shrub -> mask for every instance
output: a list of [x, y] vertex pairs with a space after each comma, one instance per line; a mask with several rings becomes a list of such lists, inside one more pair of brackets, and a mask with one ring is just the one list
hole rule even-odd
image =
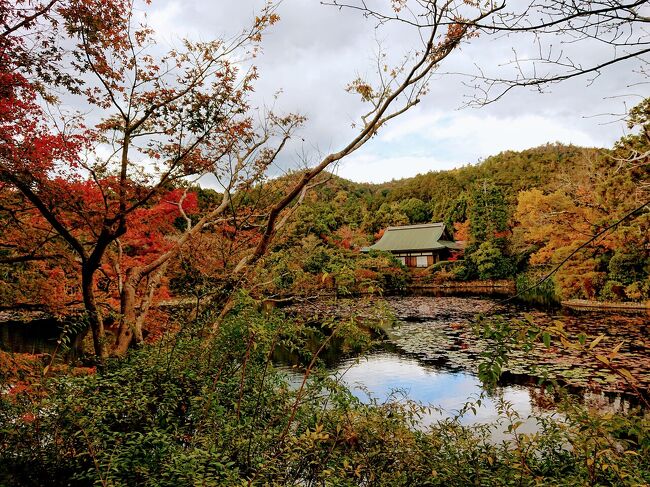
[[619, 282], [626, 285], [632, 284], [636, 281], [641, 281], [646, 275], [644, 268], [647, 259], [639, 249], [624, 249], [616, 249], [616, 251], [610, 260], [608, 266], [610, 280]]
[[627, 298], [631, 300], [639, 301], [648, 297], [647, 291], [644, 287], [643, 283], [639, 282], [635, 282], [627, 286], [626, 286], [624, 291]]
[[502, 251], [499, 245], [492, 241], [484, 241], [468, 258], [476, 265], [479, 279], [501, 279], [513, 276], [514, 268], [512, 261]]
[[460, 261], [440, 261], [436, 263], [429, 267], [431, 272], [445, 271], [450, 272], [456, 267], [458, 266]]
[[[563, 420], [547, 415], [538, 416], [539, 434], [526, 435], [517, 431], [520, 418], [501, 401], [504, 425], [513, 434], [513, 442], [494, 443], [491, 438], [492, 425], [463, 426], [457, 418], [440, 421], [427, 429], [415, 428], [425, 408], [410, 401], [360, 402], [348, 390], [316, 368], [307, 369], [313, 379], [290, 386], [286, 375], [269, 361], [279, 343], [304, 355], [307, 363], [316, 359], [305, 345], [306, 327], [276, 314], [261, 315], [246, 301], [239, 304], [213, 337], [197, 323], [184, 323], [180, 333], [130, 353], [125, 359], [113, 361], [95, 375], [79, 377], [60, 376], [43, 380], [36, 392], [0, 396], [0, 484], [9, 486], [54, 485], [137, 485], [164, 486], [187, 485], [323, 485], [430, 486], [501, 485], [644, 485], [650, 481], [650, 439], [647, 416], [601, 414], [570, 402], [562, 408]], [[361, 333], [351, 321], [327, 323], [331, 334], [353, 340]], [[329, 338], [323, 333], [319, 341], [325, 349]]]
[[302, 268], [307, 272], [314, 274], [316, 274], [326, 271], [327, 266], [331, 259], [327, 252], [323, 249], [319, 249], [306, 260]]
[[379, 276], [381, 285], [384, 291], [388, 293], [396, 293], [405, 291], [410, 279], [410, 275], [405, 271], [403, 266], [393, 266], [384, 268], [379, 271]]
[[605, 283], [600, 295], [604, 300], [614, 301], [618, 301], [623, 299], [626, 297], [625, 292], [625, 287], [623, 283], [616, 281], [610, 280]]

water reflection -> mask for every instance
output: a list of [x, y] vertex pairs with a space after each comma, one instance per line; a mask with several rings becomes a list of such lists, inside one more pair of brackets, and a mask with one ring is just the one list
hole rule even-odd
[[[483, 391], [480, 381], [476, 376], [465, 372], [451, 371], [428, 366], [415, 359], [406, 357], [392, 352], [380, 352], [355, 360], [344, 360], [332, 371], [362, 402], [368, 402], [372, 396], [380, 402], [392, 399], [405, 398], [440, 409], [433, 409], [422, 418], [421, 425], [426, 426], [438, 420], [455, 416], [470, 398], [477, 398]], [[538, 407], [534, 407], [529, 388], [516, 385], [498, 387], [493, 394], [482, 399], [481, 406], [476, 408], [476, 415], [471, 411], [459, 418], [462, 424], [492, 423], [499, 419], [497, 404], [500, 398], [510, 403], [513, 409], [525, 418], [533, 413], [541, 412]], [[529, 426], [530, 432], [536, 428], [534, 420]]]
[[[471, 323], [476, 314], [496, 309], [506, 319], [530, 319], [539, 326], [546, 326], [560, 320], [568, 331], [575, 334], [582, 332], [592, 336], [602, 333], [608, 335], [600, 344], [606, 346], [622, 342], [617, 361], [630, 369], [642, 383], [650, 383], [650, 370], [646, 366], [650, 357], [650, 343], [646, 342], [648, 323], [646, 315], [627, 315], [596, 313], [561, 313], [537, 310], [513, 305], [504, 306], [495, 300], [463, 297], [391, 297], [384, 300], [392, 309], [399, 323], [382, 327], [387, 339], [381, 350], [357, 359], [344, 355], [341, 341], [334, 338], [322, 359], [326, 366], [362, 401], [367, 402], [373, 397], [380, 402], [390, 399], [407, 399], [440, 408], [429, 413], [422, 420], [423, 427], [444, 418], [454, 417], [467, 401], [484, 392], [474, 372], [485, 343], [474, 333]], [[555, 414], [554, 397], [536, 385], [534, 365], [552, 378], [556, 374], [567, 379], [577, 399], [601, 410], [623, 412], [630, 407], [629, 398], [620, 395], [618, 379], [582, 354], [555, 345], [549, 349], [539, 344], [533, 351], [513, 350], [510, 355], [509, 370], [503, 377], [506, 382], [482, 399], [482, 405], [459, 419], [464, 424], [492, 423], [502, 418], [498, 406], [500, 402], [507, 401], [524, 421], [519, 431], [532, 432], [538, 428], [535, 419], [525, 419]], [[305, 314], [332, 317], [354, 314], [372, 321], [377, 303], [372, 300], [340, 300], [330, 305], [320, 302], [317, 310], [302, 310]], [[276, 363], [301, 364], [300, 358], [286, 353], [275, 355]], [[315, 340], [311, 348], [315, 353], [322, 340]]]

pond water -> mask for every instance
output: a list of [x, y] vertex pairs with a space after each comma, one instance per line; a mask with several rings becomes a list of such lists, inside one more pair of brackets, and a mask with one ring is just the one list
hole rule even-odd
[[32, 354], [53, 353], [62, 330], [62, 324], [51, 318], [40, 318], [27, 321], [10, 320], [0, 323], [0, 350], [10, 351], [17, 353], [28, 353]]
[[[487, 423], [497, 419], [497, 404], [502, 400], [508, 401], [521, 416], [553, 412], [553, 399], [536, 385], [541, 374], [566, 384], [584, 400], [602, 409], [621, 411], [636, 403], [629, 385], [620, 376], [604, 368], [590, 355], [560, 346], [554, 341], [548, 349], [541, 344], [529, 352], [514, 351], [502, 383], [487, 396], [475, 374], [481, 352], [486, 348], [487, 342], [475, 334], [473, 323], [478, 313], [496, 312], [506, 320], [519, 320], [525, 317], [541, 327], [560, 322], [570, 334], [584, 333], [591, 339], [601, 334], [606, 336], [593, 351], [605, 354], [621, 343], [615, 365], [631, 371], [637, 388], [647, 393], [650, 389], [650, 315], [646, 313], [618, 314], [595, 312], [542, 311], [515, 305], [503, 305], [496, 299], [461, 296], [408, 296], [400, 297], [338, 300], [332, 303], [316, 302], [289, 311], [317, 322], [323, 318], [356, 316], [359, 320], [377, 323], [388, 309], [396, 320], [383, 324], [384, 342], [379, 348], [361, 358], [345, 354], [340, 346], [329, 347], [321, 356], [330, 370], [362, 400], [408, 399], [440, 408], [425, 415], [422, 423], [427, 424], [444, 417], [452, 417], [469, 400], [483, 394], [482, 406], [460, 418], [463, 423]], [[28, 323], [7, 320], [0, 329], [0, 348], [17, 352], [37, 353], [52, 352], [62, 325], [39, 317]], [[286, 352], [275, 357], [277, 363], [296, 363]]]
[[584, 333], [588, 344], [599, 335], [604, 336], [592, 351], [567, 348], [555, 337], [548, 348], [539, 342], [531, 351], [512, 350], [507, 368], [508, 376], [512, 381], [542, 376], [561, 381], [574, 388], [606, 393], [628, 393], [632, 390], [624, 378], [605, 367], [596, 359], [596, 355], [608, 356], [615, 347], [620, 346], [613, 364], [630, 371], [634, 378], [635, 386], [643, 390], [650, 390], [650, 317], [647, 313], [615, 314], [598, 312], [542, 311], [514, 305], [504, 305], [489, 299], [446, 297], [404, 297], [387, 299], [399, 322], [386, 330], [390, 339], [400, 351], [425, 362], [456, 370], [475, 370], [481, 353], [485, 351], [489, 343], [476, 334], [473, 323], [478, 313], [491, 313], [510, 323], [526, 321], [540, 328], [561, 324], [570, 338]]
[[[382, 402], [391, 399], [408, 399], [439, 408], [424, 415], [422, 422], [424, 426], [442, 418], [455, 416], [468, 400], [483, 394], [481, 407], [460, 417], [464, 424], [489, 423], [499, 419], [497, 403], [505, 399], [521, 416], [553, 414], [553, 398], [537, 385], [537, 377], [543, 373], [568, 385], [585, 402], [600, 409], [623, 411], [636, 403], [624, 381], [611, 371], [604, 370], [592, 357], [554, 344], [548, 349], [541, 344], [528, 353], [515, 352], [503, 383], [488, 395], [483, 389], [475, 373], [480, 353], [487, 344], [474, 333], [472, 322], [478, 313], [496, 311], [507, 320], [521, 319], [525, 316], [541, 327], [560, 321], [570, 334], [585, 333], [591, 338], [603, 333], [607, 335], [598, 346], [605, 350], [623, 341], [617, 361], [634, 374], [638, 387], [647, 390], [650, 385], [650, 343], [648, 336], [650, 317], [646, 314], [609, 314], [594, 312], [546, 312], [513, 305], [503, 306], [497, 300], [467, 297], [418, 297], [391, 297], [381, 301], [342, 301], [329, 305], [318, 304], [318, 310], [301, 310], [301, 314], [312, 312], [323, 315], [354, 313], [358, 316], [372, 319], [374, 308], [387, 305], [397, 318], [397, 322], [383, 327], [388, 339], [379, 350], [361, 357], [350, 357], [334, 350], [328, 350], [327, 362], [329, 369], [362, 401], [376, 400]], [[537, 425], [533, 419], [522, 425], [521, 431], [534, 431]]]
[[[333, 370], [333, 374], [338, 377], [361, 401], [368, 402], [372, 397], [380, 401], [409, 399], [433, 407], [423, 414], [421, 424], [425, 426], [439, 420], [457, 415], [469, 399], [475, 399], [484, 392], [480, 382], [476, 376], [467, 372], [451, 371], [424, 364], [416, 359], [407, 357], [394, 352], [383, 351], [357, 359], [344, 360]], [[482, 398], [481, 405], [459, 417], [462, 424], [493, 423], [499, 418], [497, 406], [499, 400], [508, 401], [523, 418], [534, 412], [543, 414], [544, 410], [536, 406], [532, 400], [529, 387], [515, 385], [501, 386], [492, 393]], [[527, 429], [534, 430], [534, 423], [524, 425]]]

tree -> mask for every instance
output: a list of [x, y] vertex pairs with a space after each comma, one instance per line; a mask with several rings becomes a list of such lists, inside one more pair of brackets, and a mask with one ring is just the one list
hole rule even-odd
[[[79, 286], [98, 357], [124, 353], [130, 344], [142, 340], [141, 326], [170, 264], [192, 240], [199, 237], [206, 227], [230, 227], [243, 236], [238, 242], [237, 261], [228, 271], [223, 288], [229, 292], [250, 283], [278, 231], [283, 228], [318, 175], [371, 140], [384, 125], [419, 103], [427, 92], [432, 74], [460, 47], [481, 33], [497, 32], [496, 23], [505, 21], [505, 3], [452, 0], [415, 2], [420, 10], [407, 23], [418, 32], [422, 41], [398, 66], [380, 66], [375, 81], [356, 77], [347, 88], [369, 107], [355, 125], [356, 133], [340, 149], [324, 156], [315, 166], [300, 171], [272, 199], [263, 194], [265, 172], [303, 121], [301, 116], [264, 113], [255, 117], [246, 99], [258, 74], [254, 68], [243, 71], [231, 59], [257, 56], [263, 31], [278, 20], [273, 4], [267, 4], [249, 28], [231, 41], [184, 42], [182, 47], [158, 56], [152, 30], [136, 21], [130, 0], [62, 0], [41, 4], [26, 1], [22, 8], [3, 0], [0, 11], [5, 18], [2, 42], [3, 103], [17, 107], [32, 100], [28, 111], [6, 109], [6, 144], [0, 167], [0, 178], [13, 206], [7, 213], [21, 218], [10, 223], [25, 226], [25, 215], [41, 218], [43, 237], [49, 232], [70, 263], [77, 266]], [[155, 250], [133, 259], [123, 251], [138, 223], [156, 220], [136, 217], [143, 211], [175, 207], [171, 215], [185, 223], [156, 237]], [[222, 200], [193, 218], [184, 206], [192, 197], [186, 181], [212, 172], [223, 186]], [[115, 281], [119, 297], [119, 329], [115, 343], [107, 345], [103, 320], [108, 302], [98, 302], [99, 281], [105, 278]], [[54, 93], [56, 88], [95, 107], [95, 116], [65, 113]], [[404, 22], [405, 2], [395, 0], [390, 17], [383, 17], [362, 4], [348, 6], [383, 21], [394, 20]], [[46, 258], [33, 248], [19, 256], [17, 247], [8, 247], [7, 260]], [[228, 298], [221, 309], [224, 317], [233, 301]], [[41, 63], [35, 62], [44, 51], [53, 53]], [[11, 81], [15, 75], [23, 76], [18, 84]]]
[[[228, 59], [237, 51], [254, 52], [263, 30], [278, 19], [269, 5], [251, 28], [233, 41], [185, 42], [183, 51], [173, 50], [157, 59], [150, 52], [154, 46], [151, 29], [135, 24], [131, 1], [98, 2], [69, 2], [62, 2], [39, 18], [46, 23], [35, 30], [32, 21], [23, 24], [22, 29], [7, 29], [3, 36], [3, 150], [0, 177], [36, 210], [79, 261], [79, 274], [84, 304], [98, 358], [107, 356], [103, 318], [96, 296], [97, 276], [110, 250], [118, 254], [120, 328], [113, 349], [122, 354], [134, 338], [141, 341], [141, 324], [167, 263], [189, 239], [228, 208], [230, 193], [259, 179], [302, 118], [293, 116], [277, 117], [270, 113], [263, 126], [255, 128], [247, 111], [246, 97], [256, 76], [254, 69], [242, 74]], [[225, 188], [221, 203], [194, 224], [183, 210], [187, 192], [171, 203], [187, 222], [185, 231], [156, 255], [126, 268], [120, 243], [134, 221], [142, 222], [142, 210], [157, 204], [178, 180], [212, 171]], [[38, 84], [29, 82], [19, 71], [29, 72], [21, 57], [24, 41], [33, 33], [32, 43], [42, 40], [45, 27], [52, 30], [46, 39], [65, 37], [77, 47], [74, 52], [58, 51], [60, 71], [84, 79], [68, 90], [100, 110], [104, 118], [91, 129], [64, 114], [60, 121], [65, 131], [56, 134], [46, 120], [44, 111], [36, 101], [39, 88], [44, 102], [56, 102], [46, 89], [61, 85], [49, 76], [38, 77]], [[109, 155], [103, 158], [98, 149], [108, 150]]]
[[502, 192], [492, 181], [482, 180], [472, 191], [469, 206], [468, 232], [470, 239], [465, 254], [470, 274], [475, 274], [481, 279], [497, 279], [511, 277], [515, 271], [508, 247], [509, 228], [508, 223], [509, 218], [508, 207]]
[[513, 266], [511, 261], [508, 256], [504, 255], [502, 247], [497, 244], [494, 240], [487, 240], [480, 244], [477, 249], [467, 256], [476, 267], [479, 279], [501, 279], [513, 276]]
[[385, 230], [388, 226], [397, 226], [410, 224], [409, 217], [400, 207], [398, 203], [383, 203], [375, 213], [371, 215], [367, 225], [368, 230], [372, 233], [374, 233]]
[[476, 185], [471, 195], [471, 201], [469, 207], [469, 216], [470, 224], [469, 229], [471, 238], [470, 245], [479, 245], [485, 241], [503, 239], [508, 231], [508, 208], [502, 192], [495, 184], [490, 181], [485, 180]]
[[[628, 112], [627, 125], [629, 129], [639, 129], [639, 133], [635, 134], [633, 133], [620, 139], [615, 146], [615, 152], [612, 156], [618, 163], [626, 165], [638, 181], [638, 189], [644, 193], [646, 199], [650, 201], [650, 184], [648, 175], [650, 172], [650, 98], [646, 98]], [[639, 174], [645, 174], [646, 177], [639, 177]]]
[[400, 203], [400, 208], [407, 216], [411, 224], [424, 223], [429, 222], [431, 218], [431, 213], [427, 205], [422, 200], [415, 198], [411, 198]]
[[[483, 95], [478, 101], [484, 103], [497, 100], [516, 87], [533, 87], [541, 91], [547, 86], [577, 77], [586, 77], [589, 85], [607, 69], [615, 69], [621, 64], [632, 61], [638, 63], [638, 69], [630, 70], [630, 77], [636, 70], [641, 79], [647, 77], [648, 34], [647, 27], [649, 21], [647, 0], [607, 0], [585, 1], [555, 0], [532, 0], [521, 4], [516, 8], [492, 18], [492, 22], [485, 23], [480, 27], [490, 32], [499, 32], [511, 35], [532, 35], [537, 48], [538, 56], [519, 56], [515, 50], [510, 64], [514, 67], [513, 75], [506, 77], [480, 75], [474, 78], [480, 82], [477, 86]], [[558, 50], [556, 46], [558, 37], [565, 37], [560, 42], [566, 48]], [[587, 54], [593, 52], [595, 46], [599, 55], [594, 57]]]
[[[582, 296], [592, 298], [606, 291], [608, 278], [622, 288], [624, 284], [631, 285], [629, 299], [638, 299], [643, 295], [644, 267], [648, 257], [649, 230], [646, 197], [642, 184], [647, 178], [646, 166], [627, 167], [618, 159], [621, 149], [620, 142], [614, 150], [603, 154], [596, 154], [586, 151], [572, 163], [569, 174], [560, 177], [561, 185], [553, 191], [534, 189], [520, 193], [514, 218], [517, 223], [514, 232], [517, 247], [530, 253], [530, 264], [534, 266], [556, 266], [574, 253], [574, 257], [557, 271], [557, 282], [564, 297]], [[636, 218], [620, 219], [629, 212]], [[618, 222], [615, 227], [603, 234], [604, 230]], [[644, 150], [642, 145], [637, 145], [637, 149]]]

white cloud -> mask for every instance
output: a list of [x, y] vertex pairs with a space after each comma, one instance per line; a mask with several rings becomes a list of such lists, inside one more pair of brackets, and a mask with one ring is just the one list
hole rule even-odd
[[[461, 83], [469, 78], [442, 74], [446, 72], [472, 72], [475, 63], [494, 75], [514, 68], [510, 63], [516, 52], [520, 59], [537, 54], [532, 38], [484, 36], [474, 40], [444, 62], [440, 73], [432, 80], [430, 92], [415, 110], [394, 120], [366, 147], [341, 164], [340, 175], [361, 181], [383, 181], [475, 162], [479, 159], [507, 149], [519, 150], [554, 141], [591, 146], [608, 146], [623, 134], [622, 124], [600, 125], [601, 119], [590, 118], [601, 113], [620, 113], [623, 100], [619, 96], [629, 93], [631, 65], [604, 71], [593, 86], [587, 87], [588, 79], [575, 79], [553, 86], [551, 94], [541, 94], [534, 90], [514, 90], [497, 103], [478, 110], [455, 110], [472, 91]], [[373, 52], [379, 37], [394, 60], [414, 46], [412, 33], [392, 24], [376, 32], [373, 22], [352, 11], [327, 7], [314, 0], [284, 0], [279, 6], [280, 22], [265, 33], [262, 55], [255, 60], [261, 77], [256, 83], [253, 105], [272, 104], [274, 93], [281, 89], [283, 93], [276, 106], [277, 111], [298, 111], [310, 117], [301, 135], [308, 157], [315, 159], [320, 151], [338, 150], [354, 135], [350, 122], [357, 120], [362, 108], [357, 99], [344, 91], [345, 84], [357, 76], [373, 72]], [[264, 4], [264, 0], [160, 0], [147, 7], [148, 17], [162, 39], [175, 43], [184, 36], [202, 39], [232, 36], [248, 25]], [[578, 52], [580, 60], [590, 65], [610, 54], [601, 43], [567, 44], [558, 36], [557, 42], [566, 54]], [[280, 162], [284, 168], [295, 165], [293, 144]]]
[[381, 182], [413, 176], [419, 173], [451, 169], [476, 162], [480, 159], [507, 150], [522, 150], [552, 142], [559, 142], [581, 146], [594, 146], [603, 145], [588, 133], [571, 125], [568, 120], [530, 114], [514, 117], [484, 116], [457, 111], [446, 115], [440, 113], [424, 114], [409, 118], [385, 133], [368, 147], [344, 161], [339, 169], [339, 175], [360, 182]]
[[454, 141], [462, 143], [466, 149], [470, 148], [478, 156], [484, 156], [497, 153], [504, 150], [521, 150], [550, 142], [557, 142], [585, 146], [599, 146], [598, 141], [581, 129], [568, 124], [566, 120], [540, 115], [528, 114], [520, 116], [504, 117], [457, 114], [444, 122], [433, 125], [428, 132], [421, 133], [433, 141]]
[[361, 155], [354, 155], [344, 160], [336, 172], [340, 176], [358, 182], [366, 182], [379, 183], [426, 173], [430, 171], [447, 170], [463, 165], [457, 161], [441, 160], [428, 156], [412, 156], [408, 155], [387, 157], [372, 153]]

